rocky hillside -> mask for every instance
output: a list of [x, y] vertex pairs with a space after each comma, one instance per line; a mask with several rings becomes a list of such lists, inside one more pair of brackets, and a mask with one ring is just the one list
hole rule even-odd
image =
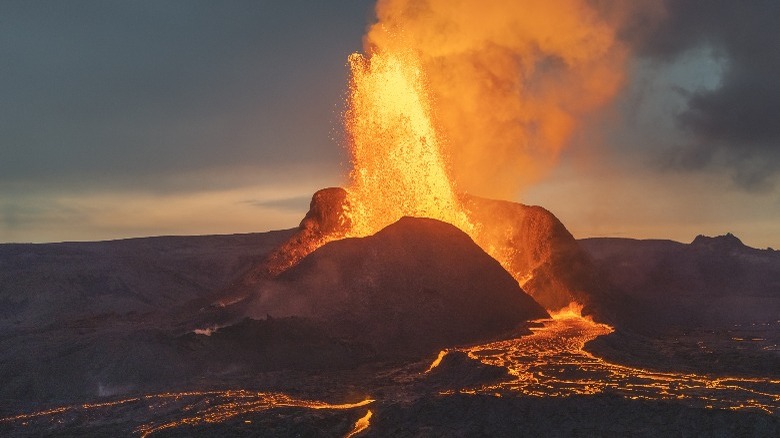
[[489, 339], [515, 329], [524, 321], [546, 316], [546, 312], [523, 291], [506, 271], [458, 229], [435, 220], [405, 219], [368, 238], [337, 241], [325, 245], [276, 278], [262, 278], [239, 288], [262, 265], [269, 252], [290, 239], [291, 231], [229, 236], [165, 237], [117, 241], [31, 245], [0, 245], [0, 382], [0, 399], [24, 401], [79, 400], [176, 387], [194, 387], [205, 381], [229, 386], [259, 378], [257, 372], [280, 370], [344, 369], [381, 360], [435, 355], [440, 347]]
[[464, 201], [473, 222], [479, 224], [481, 231], [478, 239], [484, 246], [491, 245], [504, 255], [509, 264], [507, 269], [522, 282], [523, 287], [533, 298], [547, 309], [556, 310], [567, 306], [572, 300], [586, 305], [586, 310], [590, 310], [595, 298], [602, 293], [602, 288], [588, 256], [564, 225], [549, 211], [539, 206], [530, 206], [518, 203], [465, 196]]
[[290, 230], [266, 233], [214, 236], [157, 237], [98, 242], [82, 242], [39, 244], [0, 244], [0, 326], [30, 326], [34, 327], [103, 315], [122, 315], [130, 313], [148, 313], [170, 308], [210, 294], [227, 287], [231, 281], [262, 261], [268, 252], [290, 236]]
[[584, 239], [579, 242], [622, 300], [613, 303], [615, 315], [621, 315], [619, 322], [636, 327], [647, 326], [690, 327], [727, 326], [735, 324], [772, 322], [780, 320], [780, 252], [769, 249], [763, 250], [747, 247], [735, 236], [728, 234], [716, 237], [699, 236], [689, 244], [665, 240], [644, 240], [609, 238]]

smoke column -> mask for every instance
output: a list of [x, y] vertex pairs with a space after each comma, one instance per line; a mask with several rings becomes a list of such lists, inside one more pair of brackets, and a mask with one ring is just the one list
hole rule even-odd
[[616, 13], [606, 16], [603, 7], [596, 9], [594, 1], [578, 0], [485, 1], [429, 0], [379, 0], [376, 6], [377, 21], [369, 30], [364, 41], [366, 53], [395, 53], [413, 50], [419, 58], [433, 102], [432, 117], [441, 138], [441, 146], [457, 190], [490, 197], [511, 199], [549, 170], [572, 134], [581, 116], [608, 102], [619, 90], [624, 80], [627, 51], [617, 38]]

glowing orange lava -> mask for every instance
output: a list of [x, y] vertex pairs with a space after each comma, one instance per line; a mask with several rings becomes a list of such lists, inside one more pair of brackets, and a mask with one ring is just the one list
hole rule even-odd
[[351, 78], [350, 107], [346, 115], [346, 124], [353, 164], [348, 191], [352, 228], [350, 236], [366, 236], [374, 233], [404, 216], [427, 217], [448, 222], [467, 232], [473, 229], [457, 198], [455, 188], [447, 171], [438, 136], [431, 118], [431, 107], [422, 72], [416, 59], [411, 53], [375, 53], [368, 58], [356, 53], [350, 56]]
[[373, 234], [404, 216], [433, 218], [452, 224], [466, 233], [489, 254], [497, 260], [522, 284], [528, 280], [528, 273], [515, 273], [510, 268], [514, 249], [491, 241], [496, 233], [483, 233], [481, 224], [474, 222], [461, 202], [453, 179], [448, 171], [447, 158], [433, 119], [431, 100], [419, 62], [411, 52], [393, 53], [374, 52], [370, 57], [355, 53], [349, 59], [352, 74], [350, 84], [349, 107], [345, 119], [353, 168], [348, 189], [348, 210], [351, 226], [347, 237], [361, 237]]
[[[103, 410], [104, 414], [123, 405], [136, 405], [151, 413], [159, 412], [172, 414], [175, 418], [157, 422], [149, 422], [136, 428], [135, 432], [143, 438], [159, 432], [183, 427], [225, 422], [236, 417], [282, 407], [294, 407], [317, 410], [351, 410], [371, 404], [375, 401], [369, 398], [356, 403], [334, 404], [316, 400], [298, 399], [282, 393], [253, 391], [237, 389], [232, 390], [175, 392], [146, 395], [108, 402], [66, 406], [24, 414], [0, 418], [0, 423], [16, 423], [26, 427], [31, 420], [42, 421], [60, 427], [83, 416], [95, 415], [95, 411]], [[367, 415], [359, 419], [350, 435], [355, 435], [368, 427], [371, 414], [370, 409]]]
[[353, 428], [353, 430], [348, 433], [344, 438], [351, 438], [359, 434], [368, 428], [370, 424], [370, 420], [373, 414], [371, 410], [368, 410], [364, 416], [357, 420]]
[[[588, 321], [593, 322], [592, 317], [588, 316], [583, 316], [582, 311], [584, 306], [580, 304], [575, 302], [571, 302], [568, 306], [563, 308], [556, 311], [551, 311], [550, 316], [555, 320], [562, 320], [576, 318], [580, 318], [585, 319]], [[594, 326], [600, 326], [609, 327], [604, 324], [600, 324], [594, 323]], [[610, 326], [610, 332], [613, 330]]]
[[580, 308], [575, 305], [554, 314], [553, 319], [540, 321], [544, 326], [531, 328], [533, 335], [465, 348], [469, 356], [487, 364], [505, 367], [515, 379], [486, 387], [447, 391], [444, 393], [520, 394], [539, 397], [561, 397], [607, 393], [614, 394], [630, 399], [657, 400], [672, 400], [696, 407], [762, 411], [774, 415], [780, 414], [780, 383], [777, 379], [703, 375], [693, 373], [650, 370], [611, 363], [590, 354], [584, 348], [587, 342], [613, 331], [612, 327], [578, 315]]

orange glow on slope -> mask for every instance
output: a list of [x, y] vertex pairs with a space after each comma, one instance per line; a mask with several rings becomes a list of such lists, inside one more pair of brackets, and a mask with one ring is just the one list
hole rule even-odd
[[434, 369], [439, 366], [444, 357], [448, 354], [448, 350], [441, 350], [436, 358], [425, 372], [425, 373], [429, 373], [430, 372]]
[[375, 53], [369, 58], [355, 53], [349, 59], [352, 74], [350, 90], [350, 107], [346, 115], [346, 125], [352, 157], [353, 169], [350, 176], [349, 201], [353, 236], [366, 236], [374, 233], [404, 216], [427, 217], [448, 222], [467, 232], [473, 228], [458, 201], [452, 181], [447, 172], [438, 137], [431, 119], [431, 109], [423, 74], [414, 56], [410, 53]]

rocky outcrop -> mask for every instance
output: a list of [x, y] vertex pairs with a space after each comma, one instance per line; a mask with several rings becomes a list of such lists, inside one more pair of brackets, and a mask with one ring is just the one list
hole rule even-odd
[[513, 202], [488, 199], [464, 195], [463, 201], [473, 222], [480, 227], [478, 241], [484, 247], [491, 245], [504, 255], [508, 264], [507, 269], [520, 280], [523, 287], [533, 298], [547, 309], [556, 310], [565, 307], [573, 300], [589, 307], [592, 303], [592, 296], [600, 294], [600, 284], [589, 258], [563, 224], [550, 211], [538, 206], [529, 206]]
[[350, 228], [351, 224], [348, 214], [347, 192], [338, 186], [319, 190], [314, 194], [310, 203], [310, 208], [293, 236], [286, 242], [269, 255], [265, 268], [266, 272], [274, 277], [297, 263], [316, 248], [329, 241], [343, 238]]

